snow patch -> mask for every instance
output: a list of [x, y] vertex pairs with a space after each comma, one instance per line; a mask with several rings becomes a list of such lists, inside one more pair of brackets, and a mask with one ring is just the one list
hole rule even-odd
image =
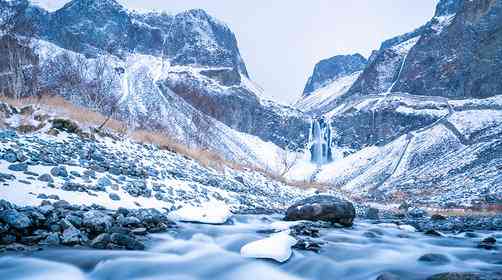
[[241, 256], [248, 258], [272, 259], [280, 262], [284, 262], [288, 260], [292, 255], [292, 251], [291, 247], [297, 243], [296, 239], [289, 235], [289, 231], [284, 231], [279, 233], [271, 235], [270, 237], [249, 243], [242, 247], [240, 251]]
[[192, 222], [208, 224], [224, 224], [232, 215], [229, 208], [226, 204], [220, 203], [207, 203], [196, 207], [194, 206], [185, 206], [175, 211], [169, 213], [168, 217], [175, 221], [188, 222]]

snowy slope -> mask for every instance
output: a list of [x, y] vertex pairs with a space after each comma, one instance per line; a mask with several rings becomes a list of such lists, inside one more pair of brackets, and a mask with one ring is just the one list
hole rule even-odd
[[[202, 114], [165, 86], [165, 80], [172, 77], [173, 73], [188, 72], [202, 80], [205, 78], [199, 72], [215, 68], [205, 67], [172, 66], [169, 60], [149, 55], [131, 54], [126, 56], [123, 60], [113, 56], [107, 58], [107, 72], [112, 73], [117, 69], [123, 69], [121, 73], [112, 75], [111, 82], [115, 85], [109, 94], [119, 96], [119, 109], [116, 117], [127, 122], [130, 127], [151, 130], [160, 130], [176, 138], [181, 143], [202, 148], [208, 148], [220, 154], [226, 159], [267, 168], [273, 171], [277, 170], [277, 159], [283, 150], [272, 143], [266, 142], [255, 136], [239, 132], [232, 129], [220, 122]], [[41, 65], [50, 65], [54, 59], [66, 53], [76, 61], [84, 56], [73, 52], [62, 49], [51, 43], [41, 40], [35, 43], [41, 60]], [[79, 100], [78, 92], [68, 91], [61, 94], [76, 103], [85, 106], [91, 106], [83, 100]], [[85, 67], [91, 70], [97, 59], [84, 59]], [[50, 84], [58, 81], [51, 81], [52, 76], [47, 74], [45, 83]], [[92, 80], [94, 73], [90, 70], [87, 79]], [[202, 143], [197, 143], [195, 138], [201, 138]], [[207, 86], [211, 86], [208, 82]]]
[[333, 120], [353, 114], [355, 119], [359, 119], [365, 110], [373, 110], [394, 112], [397, 116], [415, 119], [431, 119], [424, 123], [419, 122], [405, 130], [396, 132], [395, 138], [381, 145], [370, 145], [354, 151], [348, 156], [327, 165], [315, 166], [305, 161], [299, 162], [287, 175], [291, 178], [313, 180], [350, 193], [357, 196], [391, 202], [404, 199], [423, 204], [444, 206], [448, 204], [471, 206], [478, 203], [486, 203], [485, 199], [501, 199], [502, 189], [502, 125], [502, 109], [500, 96], [481, 100], [448, 101], [446, 98], [413, 96], [405, 94], [392, 94], [383, 102], [378, 102], [378, 96], [370, 96], [355, 102], [345, 104], [332, 115]]
[[294, 106], [302, 111], [307, 112], [322, 110], [324, 107], [332, 102], [337, 98], [347, 92], [363, 71], [359, 71], [347, 76], [343, 76], [336, 79], [332, 81], [323, 87], [315, 91], [306, 97], [303, 98], [296, 102]]

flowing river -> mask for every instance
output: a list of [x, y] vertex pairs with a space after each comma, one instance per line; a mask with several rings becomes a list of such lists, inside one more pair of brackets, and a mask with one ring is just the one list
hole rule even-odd
[[[287, 262], [281, 263], [270, 260], [260, 260], [241, 257], [240, 252], [241, 247], [252, 241], [266, 238], [272, 223], [280, 220], [280, 216], [250, 215], [236, 215], [231, 225], [213, 225], [180, 223], [180, 227], [171, 232], [153, 235], [146, 252], [72, 249], [46, 249], [41, 251], [26, 253], [14, 253], [0, 257], [0, 279], [48, 279], [52, 280], [105, 279], [109, 280], [140, 279], [158, 280], [229, 279], [375, 279], [384, 272], [390, 272], [404, 279], [425, 279], [434, 274], [444, 272], [491, 272], [502, 271], [502, 253], [500, 249], [490, 250], [480, 249], [476, 247], [481, 239], [491, 236], [501, 240], [502, 232], [483, 232], [450, 234], [440, 237], [430, 236], [397, 228], [389, 224], [376, 225], [368, 221], [357, 221], [352, 229], [321, 229], [321, 237], [315, 240], [324, 244], [319, 253], [296, 250]], [[422, 256], [431, 253], [443, 255], [439, 262], [425, 262], [417, 260]]]

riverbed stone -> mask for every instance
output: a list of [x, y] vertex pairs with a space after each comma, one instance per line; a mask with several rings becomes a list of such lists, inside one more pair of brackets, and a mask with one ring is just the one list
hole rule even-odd
[[99, 233], [101, 232], [105, 232], [109, 231], [112, 226], [113, 220], [113, 218], [106, 214], [100, 211], [94, 210], [92, 210], [85, 213], [84, 212], [83, 219], [83, 225], [88, 228], [92, 231]]
[[440, 254], [434, 253], [431, 253], [423, 255], [417, 260], [420, 262], [428, 263], [432, 265], [442, 265], [450, 263], [451, 261], [447, 256]]
[[0, 220], [1, 220], [12, 227], [16, 229], [25, 229], [31, 226], [32, 225], [32, 221], [24, 214], [14, 209], [7, 209], [9, 210], [0, 211]]
[[355, 209], [352, 203], [348, 201], [332, 196], [325, 195], [315, 195], [299, 201], [288, 208], [286, 214], [285, 220], [290, 221], [302, 220], [321, 221], [325, 221], [333, 223], [337, 223], [344, 226], [352, 226], [356, 214]]

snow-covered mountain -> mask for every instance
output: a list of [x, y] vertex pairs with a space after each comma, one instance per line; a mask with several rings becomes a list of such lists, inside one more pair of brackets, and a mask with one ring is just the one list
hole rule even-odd
[[[61, 95], [79, 105], [87, 106], [102, 112], [113, 111], [115, 116], [137, 129], [157, 130], [174, 136], [182, 143], [216, 151], [228, 159], [247, 162], [267, 167], [275, 164], [277, 154], [282, 152], [280, 147], [294, 149], [305, 146], [308, 121], [299, 110], [283, 106], [261, 98], [259, 88], [250, 79], [238, 49], [236, 38], [227, 25], [215, 19], [202, 10], [191, 10], [175, 15], [160, 13], [140, 13], [129, 11], [114, 0], [73, 0], [57, 11], [49, 12], [37, 6], [30, 5], [27, 1], [20, 0], [14, 3], [2, 1], [0, 5], [21, 10], [16, 24], [30, 23], [32, 34], [20, 28], [19, 34], [35, 36], [30, 49], [5, 37], [2, 58], [6, 58], [5, 71], [12, 74], [11, 78], [0, 79], [3, 93], [8, 96], [20, 89], [27, 76], [24, 69], [35, 68], [42, 90]], [[83, 92], [92, 88], [110, 97], [106, 102], [96, 103], [84, 98]], [[119, 105], [117, 109], [109, 107], [115, 100]], [[79, 81], [79, 88], [71, 82], [75, 80]], [[30, 96], [31, 92], [24, 92], [22, 96]], [[106, 85], [98, 82], [103, 79], [107, 81]], [[269, 152], [263, 154], [263, 148]]]
[[501, 133], [502, 129], [500, 75], [502, 64], [500, 53], [502, 1], [480, 1], [444, 0], [438, 3], [435, 15], [428, 23], [413, 31], [385, 41], [378, 51], [373, 52], [362, 72], [332, 82], [298, 102], [298, 106], [310, 114], [324, 117], [331, 120], [334, 150], [345, 154], [344, 158], [323, 166], [303, 164], [293, 168], [289, 175], [297, 179], [303, 178], [326, 183], [377, 201], [390, 201], [401, 198], [425, 204], [446, 204], [466, 205], [501, 202], [502, 171]]
[[367, 64], [367, 60], [358, 53], [353, 55], [340, 55], [320, 61], [315, 67], [312, 75], [308, 80], [301, 98], [294, 106], [299, 109], [306, 112], [313, 110], [319, 110], [325, 105], [329, 104], [334, 99], [348, 91], [352, 85], [359, 76]]

